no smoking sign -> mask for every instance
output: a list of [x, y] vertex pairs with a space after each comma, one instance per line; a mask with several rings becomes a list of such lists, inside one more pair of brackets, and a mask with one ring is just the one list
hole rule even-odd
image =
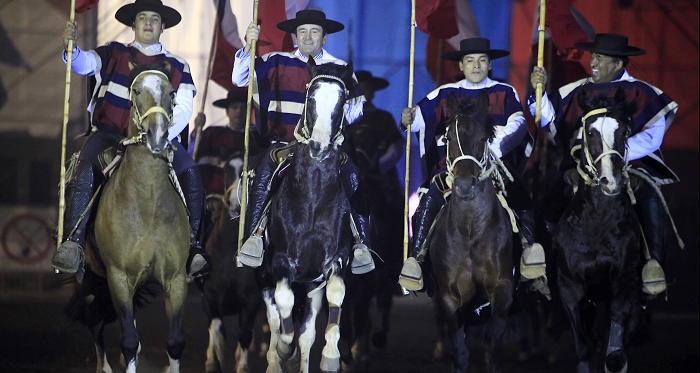
[[0, 237], [0, 241], [4, 255], [14, 262], [26, 265], [30, 265], [45, 259], [53, 247], [53, 242], [51, 229], [43, 217], [35, 214], [21, 214], [13, 217], [6, 222], [2, 230]]

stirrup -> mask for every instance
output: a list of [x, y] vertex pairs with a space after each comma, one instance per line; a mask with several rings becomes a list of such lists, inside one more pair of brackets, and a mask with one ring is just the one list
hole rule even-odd
[[420, 265], [416, 259], [410, 256], [403, 265], [402, 270], [399, 277], [399, 284], [406, 289], [410, 291], [418, 291], [422, 289], [424, 285], [422, 273]]
[[365, 274], [371, 272], [375, 268], [375, 264], [368, 248], [365, 244], [360, 243], [353, 246], [353, 259], [351, 265], [351, 272], [354, 274]]
[[186, 265], [187, 272], [189, 276], [194, 278], [203, 276], [209, 274], [212, 270], [211, 260], [206, 252], [201, 246], [197, 245], [191, 247], [190, 251]]
[[536, 279], [545, 275], [546, 264], [545, 261], [545, 253], [543, 248], [539, 243], [535, 243], [530, 246], [525, 247], [522, 254], [520, 264], [520, 270], [522, 277], [523, 277], [529, 280]]
[[83, 248], [76, 242], [68, 240], [68, 241], [63, 242], [52, 258], [52, 266], [57, 270], [64, 273], [71, 274], [77, 273], [80, 269], [84, 260], [85, 256]]
[[546, 275], [533, 279], [530, 285], [530, 289], [533, 291], [537, 291], [543, 295], [547, 298], [550, 302], [552, 298], [551, 295], [551, 291], [548, 286], [548, 280]]
[[658, 262], [651, 258], [644, 266], [642, 270], [642, 281], [643, 283], [642, 290], [645, 294], [654, 295], [658, 294], [666, 290], [666, 283], [664, 271]]
[[263, 243], [262, 237], [254, 234], [246, 240], [242, 246], [239, 254], [237, 258], [239, 263], [254, 268], [260, 267], [262, 265], [264, 252]]

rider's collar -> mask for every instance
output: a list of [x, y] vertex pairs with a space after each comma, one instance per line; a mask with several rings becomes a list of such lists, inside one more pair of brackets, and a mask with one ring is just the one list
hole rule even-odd
[[165, 53], [167, 52], [161, 43], [154, 44], [147, 47], [145, 47], [138, 42], [137, 41], [133, 41], [130, 45], [144, 50], [159, 53]]

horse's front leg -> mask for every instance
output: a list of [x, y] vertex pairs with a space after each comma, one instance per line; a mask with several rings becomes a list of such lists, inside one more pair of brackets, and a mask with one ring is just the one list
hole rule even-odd
[[340, 338], [340, 331], [339, 324], [341, 312], [341, 308], [345, 295], [345, 284], [343, 278], [333, 272], [328, 281], [326, 289], [326, 295], [329, 306], [329, 313], [328, 322], [325, 333], [326, 343], [322, 352], [322, 358], [320, 366], [322, 372], [338, 372], [340, 368], [340, 352], [338, 348], [338, 342]]
[[492, 312], [491, 318], [487, 324], [487, 335], [489, 346], [487, 350], [487, 362], [491, 372], [502, 372], [500, 351], [502, 343], [502, 338], [507, 326], [507, 317], [512, 304], [513, 284], [510, 273], [505, 273], [497, 283], [495, 288], [489, 290], [489, 300], [491, 304]]
[[580, 302], [583, 298], [584, 292], [583, 286], [568, 278], [562, 274], [562, 270], [560, 267], [558, 279], [559, 277], [560, 295], [564, 308], [569, 320], [573, 335], [576, 353], [579, 360], [578, 369], [578, 373], [590, 373], [590, 368], [589, 363], [591, 348], [588, 340], [586, 328], [582, 320]]
[[135, 323], [133, 305], [133, 298], [135, 290], [129, 286], [129, 282], [126, 275], [120, 271], [108, 269], [107, 274], [109, 290], [113, 301], [121, 331], [121, 362], [122, 370], [128, 373], [136, 373], [137, 360], [139, 349], [139, 338]]
[[96, 373], [111, 373], [113, 372], [111, 367], [107, 360], [107, 356], [104, 345], [104, 321], [99, 321], [97, 324], [90, 327], [91, 333], [92, 333], [95, 345], [97, 362]]
[[277, 306], [274, 302], [274, 294], [275, 290], [271, 288], [267, 288], [262, 290], [263, 300], [266, 306], [266, 312], [267, 320], [270, 330], [270, 336], [269, 347], [267, 353], [267, 366], [266, 373], [282, 373], [282, 369], [280, 359], [276, 349], [280, 336], [280, 312]]
[[316, 336], [316, 330], [315, 326], [317, 317], [320, 311], [322, 305], [323, 293], [318, 288], [318, 284], [312, 283], [307, 288], [310, 295], [307, 299], [306, 304], [306, 312], [298, 340], [300, 351], [300, 366], [301, 372], [306, 373], [309, 371], [310, 355], [310, 351]]
[[609, 338], [606, 352], [605, 369], [605, 373], [622, 373], [627, 372], [628, 365], [623, 338], [628, 321], [633, 308], [632, 302], [637, 300], [638, 296], [634, 290], [628, 291], [631, 289], [637, 289], [637, 278], [632, 276], [631, 281], [618, 281], [613, 285], [615, 293], [609, 307], [610, 323]]
[[169, 360], [169, 368], [168, 373], [180, 373], [180, 362], [185, 346], [185, 340], [183, 322], [183, 315], [187, 293], [187, 281], [184, 272], [176, 275], [169, 281], [163, 282], [165, 301], [166, 313], [168, 317], [170, 331], [166, 343], [166, 349]]
[[296, 347], [294, 344], [294, 324], [292, 315], [292, 311], [294, 303], [294, 294], [289, 283], [288, 279], [284, 278], [277, 282], [274, 295], [275, 302], [279, 310], [280, 318], [280, 334], [276, 349], [281, 359], [288, 360], [292, 358], [296, 352]]

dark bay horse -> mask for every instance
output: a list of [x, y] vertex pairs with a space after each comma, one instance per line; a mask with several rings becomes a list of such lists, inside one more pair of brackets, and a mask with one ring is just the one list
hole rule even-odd
[[[316, 335], [315, 321], [322, 305], [322, 297], [325, 292], [329, 307], [329, 318], [325, 334], [326, 344], [322, 352], [321, 371], [336, 372], [340, 369], [340, 353], [337, 346], [340, 334], [339, 321], [341, 308], [345, 294], [344, 276], [347, 267], [351, 243], [349, 202], [342, 188], [339, 172], [343, 160], [338, 148], [342, 141], [341, 129], [344, 124], [344, 106], [353, 74], [352, 65], [342, 66], [329, 63], [318, 65], [310, 58], [308, 62], [309, 81], [304, 112], [295, 132], [298, 141], [289, 166], [277, 193], [271, 198], [265, 260], [275, 288], [263, 291], [271, 333], [267, 372], [281, 372], [279, 359], [287, 360], [296, 354], [296, 342], [300, 346], [301, 372], [308, 372], [310, 350]], [[295, 301], [291, 283], [305, 284], [308, 294], [300, 334], [296, 340], [292, 311]]]
[[[185, 265], [188, 256], [190, 229], [184, 200], [172, 185], [169, 158], [172, 146], [167, 139], [168, 130], [172, 123], [175, 91], [169, 80], [170, 65], [166, 62], [152, 64], [144, 64], [133, 67], [130, 76], [130, 99], [132, 103], [127, 139], [122, 141], [126, 148], [118, 169], [103, 187], [95, 219], [94, 240], [99, 251], [86, 250], [86, 265], [91, 269], [90, 274], [103, 272], [107, 281], [108, 293], [96, 291], [87, 303], [102, 305], [101, 309], [91, 309], [93, 313], [88, 323], [94, 338], [97, 352], [98, 372], [111, 372], [104, 349], [103, 334], [104, 324], [116, 318], [121, 328], [121, 365], [126, 372], [135, 373], [140, 345], [134, 317], [135, 298], [139, 300], [139, 289], [152, 282], [160, 284], [164, 291], [167, 317], [170, 329], [166, 344], [169, 363], [168, 373], [180, 372], [179, 364], [184, 348], [183, 312], [187, 291], [187, 277]], [[84, 285], [89, 286], [87, 273]], [[108, 300], [111, 296], [111, 316]]]
[[513, 288], [512, 229], [508, 214], [500, 202], [492, 180], [495, 167], [487, 143], [494, 135], [494, 120], [488, 115], [489, 97], [482, 94], [475, 102], [470, 100], [459, 101], [453, 94], [447, 99], [447, 108], [451, 120], [447, 130], [447, 163], [451, 181], [451, 196], [437, 218], [428, 243], [436, 285], [436, 303], [438, 311], [447, 324], [448, 335], [452, 343], [454, 372], [467, 372], [469, 356], [463, 333], [459, 331], [465, 324], [466, 315], [486, 302], [490, 302], [491, 316], [486, 327], [488, 365], [491, 372], [500, 372], [500, 348], [502, 336], [506, 330], [507, 318], [512, 302]]
[[627, 172], [627, 155], [626, 142], [631, 129], [631, 116], [635, 111], [634, 105], [625, 102], [625, 93], [619, 89], [614, 98], [602, 96], [589, 97], [582, 91], [577, 102], [585, 114], [582, 118], [581, 144], [572, 148], [572, 156], [577, 150], [579, 186], [573, 200], [566, 209], [553, 236], [553, 246], [557, 254], [558, 278], [561, 298], [573, 331], [576, 353], [579, 359], [578, 372], [583, 373], [597, 370], [594, 360], [596, 342], [590, 338], [591, 331], [590, 324], [583, 315], [582, 308], [590, 301], [608, 305], [610, 324], [605, 363], [605, 372], [627, 372], [627, 359], [625, 353], [626, 337], [634, 326], [635, 318], [640, 306], [641, 290], [640, 286], [641, 260], [640, 253], [641, 229], [630, 198], [631, 194]]
[[210, 275], [194, 279], [203, 294], [202, 301], [209, 323], [209, 344], [207, 350], [205, 368], [206, 373], [222, 372], [226, 365], [224, 359], [225, 339], [226, 333], [223, 322], [225, 316], [238, 315], [239, 331], [235, 370], [238, 373], [248, 372], [248, 357], [253, 339], [256, 317], [263, 308], [263, 301], [260, 291], [262, 284], [257, 269], [245, 266], [240, 268], [230, 258], [234, 256], [237, 248], [240, 207], [238, 191], [241, 170], [243, 165], [242, 155], [231, 156], [224, 168], [225, 190], [224, 198], [220, 201], [221, 207], [218, 211], [218, 216], [214, 217], [214, 224], [206, 241], [205, 248], [215, 265]]

